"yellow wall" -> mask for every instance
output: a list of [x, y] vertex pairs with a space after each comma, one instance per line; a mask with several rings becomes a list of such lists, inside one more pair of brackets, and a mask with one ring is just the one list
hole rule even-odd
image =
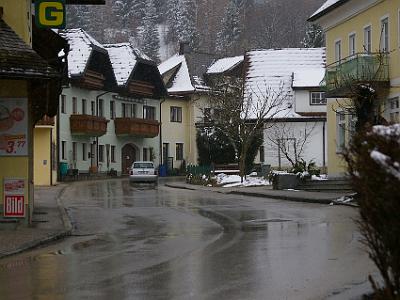
[[34, 184], [37, 185], [47, 185], [47, 186], [52, 184], [51, 179], [51, 132], [52, 128], [40, 127], [36, 127], [34, 130]]
[[[372, 31], [372, 52], [379, 52], [380, 46], [381, 24], [381, 19], [387, 16], [389, 19], [389, 45], [390, 49], [389, 60], [389, 65], [391, 85], [389, 97], [400, 94], [400, 46], [399, 19], [400, 1], [396, 0], [386, 0], [355, 16], [327, 30], [326, 31], [327, 61], [328, 65], [335, 62], [335, 42], [340, 39], [342, 48], [341, 57], [344, 58], [349, 56], [349, 34], [356, 33], [356, 52], [364, 52], [363, 43], [364, 45], [364, 27], [371, 25]], [[349, 102], [344, 99], [328, 99], [327, 111], [328, 133], [328, 172], [330, 176], [338, 176], [343, 175], [346, 171], [346, 166], [338, 153], [336, 153], [336, 110], [342, 105]], [[335, 11], [330, 14], [334, 15]]]
[[3, 18], [8, 25], [23, 39], [25, 43], [31, 46], [32, 44], [32, 35], [31, 24], [32, 20], [31, 5], [31, 1], [27, 0], [0, 0], [0, 7], [3, 7], [4, 13]]
[[[31, 160], [29, 156], [24, 157], [0, 157], [0, 206], [2, 207], [4, 199], [3, 188], [3, 182], [4, 178], [26, 178], [25, 201], [26, 204], [30, 203], [32, 206], [33, 200], [33, 191], [31, 185], [30, 187], [29, 178], [32, 178], [29, 167]], [[26, 81], [8, 80], [0, 80], [0, 98], [28, 98], [28, 86]], [[31, 136], [28, 131], [28, 140]]]

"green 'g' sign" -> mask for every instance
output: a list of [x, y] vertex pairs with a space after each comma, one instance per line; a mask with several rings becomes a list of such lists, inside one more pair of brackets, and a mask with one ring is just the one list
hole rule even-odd
[[65, 4], [65, 0], [35, 0], [35, 15], [36, 25], [41, 28], [56, 28], [61, 29], [65, 28], [66, 22]]

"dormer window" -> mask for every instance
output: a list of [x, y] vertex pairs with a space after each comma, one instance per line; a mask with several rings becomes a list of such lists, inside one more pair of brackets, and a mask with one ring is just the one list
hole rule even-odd
[[310, 92], [310, 104], [313, 105], [326, 105], [326, 101], [325, 92], [321, 92], [320, 91], [316, 92]]

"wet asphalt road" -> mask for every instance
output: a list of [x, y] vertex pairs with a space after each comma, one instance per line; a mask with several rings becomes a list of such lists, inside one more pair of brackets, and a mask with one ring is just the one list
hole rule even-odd
[[[273, 200], [195, 191], [178, 190], [162, 186], [132, 185], [123, 180], [111, 180], [71, 185], [63, 196], [63, 201], [73, 220], [75, 229], [72, 237], [49, 246], [6, 259], [0, 260], [0, 299], [36, 299], [41, 300], [76, 299], [242, 299], [352, 299], [356, 295], [368, 290], [367, 274], [376, 272], [359, 242], [360, 236], [353, 221], [358, 216], [354, 208]], [[224, 229], [214, 221], [204, 217], [200, 210], [216, 211], [228, 216], [231, 220], [242, 221], [257, 219], [271, 220], [263, 230], [251, 231]]]

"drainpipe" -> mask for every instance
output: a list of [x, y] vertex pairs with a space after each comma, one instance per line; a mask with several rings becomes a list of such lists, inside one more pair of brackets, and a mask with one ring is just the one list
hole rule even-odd
[[[98, 118], [99, 114], [99, 98], [109, 93], [112, 93], [112, 91], [105, 91], [107, 92], [100, 93], [100, 94], [96, 96], [96, 115]], [[96, 163], [97, 171], [98, 173], [99, 159], [99, 154], [98, 156], [99, 148], [99, 139], [100, 138], [96, 137]], [[104, 109], [103, 107], [103, 111], [104, 113]]]
[[326, 121], [323, 121], [323, 139], [322, 143], [323, 147], [323, 166], [325, 173], [326, 171], [326, 156], [325, 152], [326, 146], [325, 137], [326, 133], [325, 135], [326, 125]]
[[164, 103], [166, 99], [165, 100], [165, 96], [160, 102], [160, 110], [159, 114], [160, 118], [159, 133], [159, 148], [160, 160], [160, 164], [161, 166], [164, 162], [162, 147], [163, 140], [162, 139], [162, 103]]

